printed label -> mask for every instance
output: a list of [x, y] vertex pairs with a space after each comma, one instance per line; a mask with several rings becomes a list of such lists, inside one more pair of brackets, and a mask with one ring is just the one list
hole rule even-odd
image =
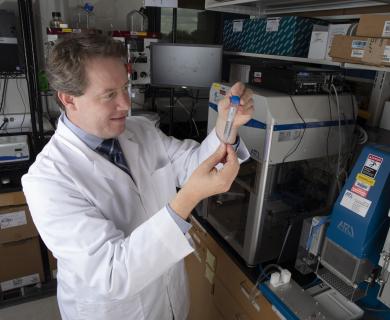
[[278, 141], [286, 141], [297, 140], [300, 136], [301, 131], [299, 130], [289, 130], [287, 131], [281, 131], [279, 132]]
[[362, 50], [352, 49], [351, 56], [351, 57], [356, 58], [363, 58], [364, 56], [364, 50]]
[[361, 173], [358, 173], [356, 177], [357, 181], [362, 182], [362, 183], [367, 184], [372, 187], [375, 183], [375, 179], [371, 178], [366, 176]]
[[243, 30], [243, 20], [234, 20], [233, 23], [233, 32], [242, 32]]
[[352, 49], [364, 49], [367, 45], [367, 41], [361, 40], [353, 40], [352, 43]]
[[383, 58], [384, 63], [385, 62], [390, 62], [390, 46], [385, 46]]
[[375, 178], [376, 175], [383, 161], [383, 158], [377, 156], [372, 154], [369, 154], [363, 167], [362, 171], [361, 171], [363, 175], [365, 175], [371, 178]]
[[219, 90], [221, 88], [221, 84], [219, 83], [213, 83], [212, 86], [212, 88], [216, 89], [214, 90]]
[[280, 20], [280, 18], [269, 18], [268, 20], [267, 18], [266, 31], [267, 32], [277, 32], [279, 28]]
[[390, 35], [390, 21], [385, 21], [384, 25], [383, 34], [382, 32], [382, 37], [389, 37]]
[[253, 81], [256, 83], [261, 83], [262, 81], [262, 72], [254, 72], [253, 77]]
[[38, 273], [31, 275], [14, 279], [6, 281], [0, 283], [1, 291], [5, 291], [25, 286], [38, 283], [40, 282], [40, 277]]
[[15, 227], [27, 224], [26, 214], [24, 210], [21, 211], [13, 212], [12, 213], [0, 214], [0, 230], [6, 229], [8, 228]]
[[370, 207], [371, 203], [371, 201], [364, 198], [354, 193], [349, 190], [346, 190], [342, 199], [340, 203], [341, 205], [355, 213], [363, 217], [365, 217]]
[[17, 40], [16, 38], [6, 37], [0, 37], [0, 43], [5, 44], [17, 44]]
[[366, 191], [355, 186], [352, 186], [351, 191], [365, 198], [366, 198], [367, 195], [367, 191]]

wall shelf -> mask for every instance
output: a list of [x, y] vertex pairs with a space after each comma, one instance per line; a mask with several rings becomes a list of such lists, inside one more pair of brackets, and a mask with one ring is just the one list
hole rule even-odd
[[205, 0], [205, 9], [209, 10], [233, 13], [253, 15], [256, 16], [264, 15], [287, 14], [302, 12], [309, 12], [326, 10], [341, 9], [360, 8], [378, 6], [389, 4], [388, 0], [371, 1], [363, 0], [334, 0], [330, 1], [316, 0], [256, 0], [258, 1], [250, 0], [232, 0], [228, 1], [218, 0]]
[[367, 65], [348, 63], [344, 63], [331, 61], [327, 60], [313, 59], [297, 57], [282, 56], [274, 55], [260, 54], [252, 53], [238, 52], [224, 51], [224, 55], [243, 57], [257, 58], [262, 59], [271, 59], [276, 60], [296, 62], [300, 63], [322, 65], [327, 65], [334, 66], [347, 69], [356, 69], [377, 71], [390, 72], [390, 67], [380, 67]]

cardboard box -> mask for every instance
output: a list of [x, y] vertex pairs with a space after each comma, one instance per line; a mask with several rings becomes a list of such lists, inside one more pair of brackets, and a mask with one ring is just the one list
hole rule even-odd
[[309, 49], [308, 58], [313, 59], [324, 59], [327, 52], [328, 34], [328, 27], [326, 26], [314, 26], [313, 29], [311, 37], [310, 45]]
[[369, 38], [353, 36], [348, 36], [336, 35], [333, 40], [330, 52], [330, 57], [331, 55], [333, 61], [343, 62], [358, 63], [362, 63], [362, 60], [365, 54], [366, 49], [368, 45]]
[[0, 244], [26, 239], [38, 236], [38, 232], [32, 220], [28, 207], [26, 205], [22, 206], [18, 206], [6, 207], [0, 208]]
[[52, 253], [48, 248], [48, 258], [50, 271], [52, 279], [56, 279], [57, 277], [57, 261], [55, 257], [54, 257]]
[[273, 55], [303, 57], [307, 57], [309, 48], [312, 30], [314, 25], [328, 25], [325, 21], [316, 19], [296, 16], [285, 16], [283, 17], [246, 19], [241, 20], [243, 25], [237, 28], [238, 20], [226, 20], [224, 25], [223, 38], [224, 49], [228, 50]]
[[328, 27], [328, 39], [326, 52], [325, 57], [326, 60], [331, 60], [333, 59], [329, 55], [333, 40], [336, 35], [347, 35], [348, 31], [351, 26], [351, 24], [330, 24]]
[[15, 242], [0, 244], [0, 254], [1, 258], [0, 269], [0, 287], [1, 291], [5, 291], [41, 282], [44, 280], [44, 274], [40, 248], [39, 237]]
[[19, 205], [23, 205], [26, 204], [26, 200], [24, 196], [23, 192], [11, 192], [7, 193], [0, 193], [0, 207], [7, 206]]
[[359, 36], [371, 37], [375, 37], [390, 38], [390, 15], [375, 15], [372, 14], [368, 15], [362, 15], [360, 19], [356, 33]]
[[368, 42], [368, 47], [367, 45], [366, 51], [362, 59], [362, 63], [366, 64], [378, 66], [390, 66], [390, 39], [376, 38], [370, 38]]

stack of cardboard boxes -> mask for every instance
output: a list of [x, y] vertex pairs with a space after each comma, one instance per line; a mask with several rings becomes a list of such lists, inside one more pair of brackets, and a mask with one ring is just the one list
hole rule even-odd
[[228, 20], [224, 21], [223, 40], [224, 50], [261, 54], [300, 57], [307, 57], [309, 48], [311, 35], [314, 25], [327, 25], [328, 23], [322, 20], [297, 16], [282, 16], [284, 17], [261, 18], [255, 18], [235, 20]]
[[31, 216], [22, 192], [14, 192], [0, 194], [0, 269], [0, 291], [3, 292], [13, 289], [43, 282], [44, 280], [44, 273], [42, 261], [41, 251], [38, 233], [32, 221]]
[[390, 15], [363, 15], [360, 19], [356, 33], [356, 36], [343, 36], [339, 35], [334, 37], [331, 48], [330, 55], [333, 61], [355, 63], [377, 66], [390, 66]]

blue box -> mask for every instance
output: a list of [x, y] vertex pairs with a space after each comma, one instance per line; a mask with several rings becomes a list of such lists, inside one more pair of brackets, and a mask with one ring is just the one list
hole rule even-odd
[[234, 20], [226, 20], [224, 24], [223, 40], [224, 50], [237, 51], [251, 53], [300, 57], [307, 57], [309, 49], [313, 25], [327, 25], [327, 22], [321, 20], [303, 17], [293, 16], [287, 16], [276, 18], [269, 18], [243, 19], [242, 32], [233, 32], [233, 26]]

